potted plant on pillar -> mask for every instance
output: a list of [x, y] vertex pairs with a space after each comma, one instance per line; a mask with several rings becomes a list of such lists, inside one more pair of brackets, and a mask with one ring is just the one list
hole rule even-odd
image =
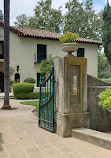
[[79, 37], [76, 33], [66, 32], [66, 33], [62, 35], [59, 39], [59, 40], [62, 44], [61, 48], [62, 48], [63, 51], [68, 53], [67, 57], [68, 56], [73, 56], [72, 53], [73, 52], [74, 52], [78, 50], [78, 45], [75, 40]]

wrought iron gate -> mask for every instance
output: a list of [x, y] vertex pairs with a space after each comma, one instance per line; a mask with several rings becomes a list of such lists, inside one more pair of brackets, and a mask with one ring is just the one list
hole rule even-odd
[[39, 120], [38, 124], [40, 128], [41, 127], [49, 131], [54, 132], [54, 63], [51, 69], [49, 74], [48, 75], [40, 76], [40, 80], [39, 85], [40, 89], [39, 96]]

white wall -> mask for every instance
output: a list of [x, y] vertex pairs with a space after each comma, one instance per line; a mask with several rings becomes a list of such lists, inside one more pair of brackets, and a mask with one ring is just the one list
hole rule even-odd
[[[47, 45], [47, 56], [49, 56], [49, 54], [52, 54], [52, 57], [56, 56], [60, 56], [61, 57], [66, 55], [66, 53], [61, 50], [61, 45], [59, 41], [57, 40], [41, 39], [37, 38], [25, 37], [20, 36], [15, 33], [11, 31], [10, 36], [10, 66], [14, 68], [15, 70], [14, 74], [15, 73], [17, 72], [16, 69], [17, 65], [19, 65], [20, 69], [19, 71], [21, 78], [20, 82], [23, 82], [24, 79], [28, 77], [31, 77], [35, 79], [36, 81], [37, 73], [38, 71], [39, 73], [39, 64], [34, 65], [34, 53], [38, 52], [37, 51], [37, 44], [43, 44]], [[98, 46], [95, 44], [91, 44], [81, 43], [77, 43], [79, 44], [79, 48], [85, 48], [85, 56], [88, 60], [88, 73], [93, 76], [97, 77], [98, 57], [97, 58]], [[0, 35], [3, 31], [3, 29], [1, 26], [0, 29]], [[15, 75], [11, 76], [11, 80], [14, 80], [14, 76]], [[4, 39], [0, 37], [1, 42]], [[75, 54], [76, 56], [76, 53]]]

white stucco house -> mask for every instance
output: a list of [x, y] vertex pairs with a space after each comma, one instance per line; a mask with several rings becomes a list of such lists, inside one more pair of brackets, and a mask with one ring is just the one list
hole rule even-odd
[[[17, 80], [17, 78], [20, 78], [20, 82], [21, 82], [25, 81], [23, 80], [30, 77], [35, 79], [36, 81], [35, 87], [36, 86], [38, 86], [39, 72], [39, 66], [40, 62], [42, 59], [46, 59], [51, 53], [52, 57], [57, 56], [61, 57], [66, 55], [61, 49], [61, 44], [59, 41], [60, 34], [47, 31], [43, 30], [24, 28], [10, 27], [10, 67], [11, 67], [15, 70], [13, 74], [10, 78], [10, 80]], [[86, 57], [88, 61], [87, 69], [88, 73], [89, 74], [96, 77], [98, 76], [98, 48], [101, 44], [101, 41], [90, 40], [90, 39], [79, 38], [76, 40], [79, 46], [78, 52], [76, 52], [76, 56], [81, 57]], [[4, 39], [4, 27], [2, 22], [0, 22], [0, 88], [2, 92], [3, 90], [3, 77], [4, 69], [3, 71], [4, 59], [4, 53], [3, 49]]]

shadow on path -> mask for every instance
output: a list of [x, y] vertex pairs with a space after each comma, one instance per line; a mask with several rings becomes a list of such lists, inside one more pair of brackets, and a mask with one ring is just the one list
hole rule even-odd
[[0, 152], [3, 151], [2, 144], [4, 143], [3, 140], [2, 133], [0, 133]]

